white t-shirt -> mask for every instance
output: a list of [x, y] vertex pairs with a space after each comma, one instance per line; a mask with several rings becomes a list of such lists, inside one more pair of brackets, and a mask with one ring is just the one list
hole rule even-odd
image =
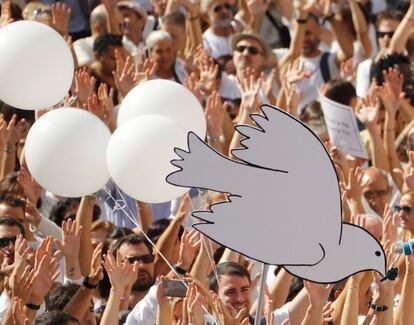
[[93, 50], [94, 37], [87, 37], [79, 39], [73, 43], [74, 52], [75, 52], [79, 66], [89, 65], [93, 62], [95, 61]]
[[357, 70], [356, 81], [356, 93], [358, 97], [366, 96], [368, 92], [370, 85], [371, 82], [370, 77], [370, 70], [373, 63], [373, 59], [369, 58], [360, 63]]
[[[301, 55], [301, 60], [304, 64], [304, 70], [310, 72], [311, 76], [308, 78], [306, 78], [297, 84], [298, 90], [302, 93], [303, 97], [302, 101], [299, 105], [299, 109], [302, 110], [307, 105], [318, 98], [318, 90], [324, 83], [320, 67], [320, 63], [322, 56], [322, 52], [319, 56], [312, 58], [306, 58]], [[329, 70], [331, 79], [336, 79], [340, 77], [340, 72], [335, 62], [337, 53], [331, 51], [328, 60]]]
[[204, 48], [208, 51], [209, 55], [215, 59], [225, 55], [231, 55], [232, 53], [230, 45], [230, 42], [232, 35], [225, 37], [215, 35], [210, 28], [204, 32], [203, 36]]

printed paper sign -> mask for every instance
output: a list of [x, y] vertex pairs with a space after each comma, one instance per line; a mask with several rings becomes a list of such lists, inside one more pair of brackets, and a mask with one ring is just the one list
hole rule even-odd
[[326, 124], [329, 136], [333, 145], [339, 148], [343, 153], [367, 159], [368, 157], [359, 134], [356, 118], [352, 107], [341, 104], [331, 100], [324, 96], [320, 92], [320, 101]]

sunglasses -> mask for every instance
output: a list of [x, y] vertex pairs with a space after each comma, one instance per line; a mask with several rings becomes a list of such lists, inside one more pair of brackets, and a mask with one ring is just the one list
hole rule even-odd
[[8, 237], [0, 238], [0, 248], [3, 248], [8, 246], [10, 242], [14, 244], [16, 240], [17, 237], [16, 236], [14, 237]]
[[387, 37], [392, 38], [394, 34], [394, 32], [385, 32], [377, 31], [377, 36], [378, 38], [382, 38], [386, 36], [389, 36]]
[[130, 264], [132, 264], [137, 261], [137, 262], [141, 262], [145, 264], [148, 264], [153, 262], [154, 260], [154, 255], [149, 254], [147, 255], [140, 256], [128, 257], [127, 259]]
[[224, 8], [227, 10], [231, 10], [231, 5], [228, 3], [226, 3], [222, 5], [221, 4], [217, 5], [213, 8], [214, 12], [218, 13], [219, 12]]
[[239, 45], [240, 46], [236, 46], [235, 50], [240, 53], [243, 53], [245, 49], [248, 49], [249, 54], [253, 55], [262, 54], [262, 53], [258, 48], [253, 46], [249, 46]]
[[410, 214], [412, 212], [412, 208], [408, 206], [400, 206], [396, 205], [395, 207], [394, 205], [394, 212], [400, 213], [398, 212], [402, 211], [406, 214]]

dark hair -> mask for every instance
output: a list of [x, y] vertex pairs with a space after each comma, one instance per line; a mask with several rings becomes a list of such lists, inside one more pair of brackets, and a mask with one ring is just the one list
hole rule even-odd
[[22, 187], [18, 181], [18, 172], [9, 172], [0, 182], [0, 193], [3, 194], [7, 194], [24, 197], [25, 193]]
[[134, 233], [132, 229], [125, 227], [116, 227], [111, 233], [108, 237], [109, 240], [114, 240], [119, 239], [126, 236]]
[[95, 40], [93, 46], [93, 51], [96, 52], [101, 55], [105, 53], [107, 50], [109, 46], [122, 46], [122, 37], [121, 35], [109, 34], [105, 34], [98, 36]]
[[239, 264], [234, 262], [224, 262], [226, 263], [221, 263], [216, 266], [216, 271], [213, 270], [209, 275], [208, 278], [209, 289], [212, 290], [217, 293], [218, 291], [218, 285], [216, 275], [217, 274], [218, 279], [222, 276], [233, 275], [248, 279], [249, 283], [251, 282], [249, 271], [246, 268]]
[[403, 54], [398, 53], [394, 53], [383, 57], [376, 63], [371, 66], [371, 72], [370, 70], [371, 78], [375, 77], [378, 85], [382, 85], [384, 81], [383, 76], [383, 72], [384, 70], [388, 70], [389, 68], [393, 68], [397, 65], [402, 64], [406, 64], [410, 65], [411, 64], [410, 59], [409, 57]]
[[385, 20], [394, 20], [399, 22], [403, 19], [403, 15], [400, 11], [396, 10], [388, 10], [379, 14], [376, 18], [376, 27], [378, 28], [380, 23]]
[[47, 307], [48, 311], [59, 310], [63, 310], [70, 301], [72, 298], [81, 287], [80, 285], [70, 283], [63, 286], [60, 286], [50, 291], [49, 298], [49, 303]]
[[172, 12], [162, 17], [161, 20], [162, 24], [172, 24], [178, 26], [183, 29], [185, 29], [186, 25], [186, 19], [184, 14], [180, 12]]
[[[165, 230], [167, 229], [171, 222], [171, 219], [162, 218], [155, 221], [150, 225], [146, 233], [152, 242], [156, 243]], [[182, 235], [184, 231], [184, 228], [181, 224], [179, 230], [178, 235], [178, 239], [181, 239]]]
[[22, 235], [25, 237], [25, 230], [23, 225], [20, 221], [15, 218], [11, 216], [3, 216], [5, 217], [0, 217], [0, 225], [10, 226], [11, 227], [15, 226], [19, 228]]
[[79, 320], [71, 315], [59, 310], [56, 310], [52, 311], [48, 311], [42, 314], [42, 315], [35, 319], [34, 324], [37, 325], [64, 325], [68, 323], [66, 322], [75, 322], [78, 324], [80, 324]]
[[121, 238], [120, 238], [114, 242], [111, 248], [111, 251], [115, 257], [117, 252], [123, 244], [126, 244], [137, 245], [142, 243], [146, 245], [150, 253], [151, 254], [152, 254], [153, 248], [152, 246], [144, 236], [138, 235], [134, 233]]
[[293, 277], [292, 282], [289, 289], [288, 296], [286, 300], [286, 302], [292, 301], [296, 296], [302, 289], [304, 287], [303, 280], [303, 279], [297, 277]]
[[[60, 228], [61, 227], [66, 211], [72, 207], [76, 204], [79, 204], [81, 199], [79, 198], [66, 198], [58, 202], [52, 209], [50, 215], [50, 220], [57, 224]], [[96, 221], [99, 217], [101, 213], [101, 210], [99, 206], [95, 204], [93, 210], [93, 216], [92, 221]], [[76, 219], [74, 215], [72, 219]]]
[[331, 80], [326, 83], [326, 90], [324, 95], [328, 98], [336, 102], [340, 103], [344, 105], [350, 105], [352, 97], [356, 97], [356, 91], [354, 86], [350, 82], [342, 80]]
[[23, 209], [24, 207], [24, 202], [19, 198], [15, 195], [9, 193], [7, 194], [0, 194], [0, 203], [5, 203], [15, 208], [20, 207]]

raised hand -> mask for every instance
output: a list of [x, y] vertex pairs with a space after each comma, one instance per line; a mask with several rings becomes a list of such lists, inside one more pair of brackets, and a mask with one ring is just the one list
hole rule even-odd
[[265, 14], [268, 9], [271, 2], [272, 1], [266, 0], [267, 1], [257, 0], [247, 0], [246, 3], [249, 11], [252, 16], [257, 17], [261, 17]]
[[20, 185], [23, 189], [26, 196], [29, 200], [31, 203], [36, 205], [40, 196], [43, 191], [43, 189], [34, 179], [26, 167], [22, 166], [17, 179]]
[[203, 311], [202, 307], [205, 301], [200, 293], [197, 289], [197, 286], [193, 283], [189, 283], [186, 296], [187, 302], [187, 312], [190, 325], [191, 324], [197, 325], [201, 325], [205, 324], [203, 316]]
[[213, 297], [213, 309], [219, 324], [234, 325], [239, 325], [243, 322], [246, 317], [247, 312], [247, 308], [246, 307], [241, 310], [234, 316], [235, 312], [234, 308], [230, 306], [231, 307], [227, 307], [220, 298], [216, 295], [214, 296]]
[[30, 297], [29, 302], [39, 305], [43, 303], [45, 297], [54, 283], [60, 275], [59, 268], [58, 259], [61, 253], [62, 252], [58, 251], [54, 254], [52, 254], [52, 248], [53, 238], [50, 236], [43, 240], [36, 253], [35, 262], [35, 271], [32, 289]]
[[348, 179], [348, 185], [346, 189], [349, 198], [355, 201], [359, 201], [361, 200], [362, 192], [362, 179], [364, 174], [364, 170], [360, 167], [355, 167], [357, 168], [352, 168], [349, 170]]
[[40, 222], [42, 217], [39, 211], [33, 203], [29, 200], [25, 200], [27, 199], [23, 200], [24, 204], [25, 214], [25, 219], [30, 223], [35, 226], [39, 226], [38, 225]]
[[389, 205], [387, 204], [385, 207], [383, 221], [384, 219], [382, 230], [383, 230], [382, 237], [382, 242], [384, 243], [388, 241], [388, 240], [393, 243], [397, 240], [398, 232], [398, 213], [393, 214]]
[[218, 69], [218, 65], [214, 63], [214, 61], [210, 58], [205, 59], [199, 66], [199, 80], [197, 86], [204, 94], [208, 96], [218, 89], [217, 77]]
[[200, 233], [195, 229], [189, 230], [185, 229], [183, 234], [181, 240], [178, 265], [186, 270], [189, 270], [196, 255], [200, 247], [201, 241], [200, 237]]
[[138, 274], [138, 262], [133, 263], [135, 264], [130, 264], [127, 260], [123, 261], [118, 251], [116, 259], [110, 251], [108, 251], [108, 254], [104, 256], [103, 264], [108, 274], [111, 283], [113, 288], [122, 294], [130, 287], [132, 281], [136, 281]]
[[384, 69], [383, 73], [384, 83], [388, 83], [390, 85], [390, 89], [393, 93], [395, 98], [400, 99], [404, 98], [405, 94], [403, 92], [403, 75], [399, 73], [397, 69], [395, 68], [389, 68], [388, 71]]
[[186, 86], [196, 97], [199, 101], [200, 102], [202, 102], [204, 97], [203, 93], [201, 91], [198, 87], [199, 81], [198, 77], [193, 71], [188, 77], [186, 81]]
[[1, 28], [13, 22], [14, 20], [12, 17], [11, 7], [11, 3], [10, 1], [6, 1], [2, 3], [0, 21], [0, 28]]
[[31, 268], [32, 267], [28, 265], [20, 271], [20, 268], [15, 268], [12, 273], [8, 281], [8, 286], [5, 287], [8, 291], [9, 297], [17, 297], [21, 299], [25, 303], [26, 303], [31, 293], [32, 288], [34, 281], [35, 270]]
[[92, 76], [90, 74], [86, 68], [83, 68], [75, 72], [75, 85], [72, 90], [72, 94], [76, 96], [80, 107], [87, 103], [87, 99], [93, 95], [96, 83], [96, 79]]
[[63, 254], [65, 258], [70, 259], [78, 259], [80, 250], [80, 242], [82, 230], [82, 226], [78, 225], [78, 222], [71, 219], [62, 222], [62, 238], [61, 249]]
[[117, 60], [116, 68], [113, 72], [114, 81], [117, 88], [124, 98], [128, 93], [128, 92], [134, 88], [136, 84], [135, 73], [135, 68], [131, 56], [128, 56], [122, 66]]
[[247, 113], [252, 113], [259, 109], [260, 103], [259, 94], [261, 87], [261, 81], [260, 79], [256, 81], [255, 74], [255, 70], [248, 68], [246, 68], [243, 73], [242, 79], [238, 78], [238, 82], [241, 89], [242, 96], [241, 103], [241, 107], [245, 109]]
[[397, 111], [400, 106], [400, 98], [395, 95], [395, 93], [392, 88], [392, 84], [388, 81], [384, 82], [383, 86], [379, 88], [379, 95], [381, 100], [384, 105], [385, 108], [390, 115], [390, 119], [391, 118], [395, 119], [395, 116]]
[[108, 92], [108, 87], [106, 83], [101, 83], [101, 84], [98, 89], [97, 95], [101, 109], [103, 113], [102, 120], [107, 124], [111, 131], [114, 131], [116, 128], [116, 123], [115, 110], [113, 100], [114, 92], [113, 88], [110, 88]]
[[368, 96], [362, 98], [362, 104], [360, 108], [356, 113], [357, 116], [361, 122], [365, 124], [368, 128], [372, 127], [376, 127], [378, 119], [379, 113], [380, 104], [378, 98], [376, 97]]
[[399, 174], [403, 177], [406, 184], [408, 188], [412, 191], [414, 191], [414, 151], [408, 151], [407, 154], [409, 159], [408, 170], [407, 172], [402, 171], [404, 170], [398, 169], [394, 169], [393, 171]]
[[151, 59], [145, 59], [143, 63], [140, 63], [136, 64], [135, 71], [135, 75], [134, 79], [137, 85], [143, 82], [151, 79], [155, 72], [157, 68], [157, 66], [156, 62]]
[[59, 2], [56, 3], [51, 6], [52, 14], [52, 19], [51, 23], [52, 27], [56, 30], [62, 35], [67, 35], [68, 33], [68, 29], [69, 21], [71, 13], [71, 8], [66, 5]]
[[198, 16], [200, 11], [200, 0], [193, 1], [187, 0], [175, 0], [178, 4], [184, 7], [188, 14], [189, 18], [193, 18]]
[[96, 285], [103, 279], [104, 273], [103, 275], [102, 259], [102, 255], [103, 243], [99, 243], [96, 247], [93, 253], [91, 263], [91, 267], [90, 272], [88, 276], [89, 280], [90, 285]]
[[209, 132], [210, 136], [214, 136], [222, 134], [222, 128], [225, 114], [226, 114], [224, 107], [219, 94], [215, 90], [208, 98], [205, 112], [207, 123], [207, 128]]
[[334, 285], [332, 284], [324, 285], [315, 283], [308, 281], [304, 281], [304, 285], [308, 295], [308, 298], [312, 307], [320, 308], [322, 310], [331, 291]]
[[311, 76], [311, 72], [307, 71], [304, 70], [304, 62], [299, 58], [292, 63], [289, 63], [287, 70], [285, 74], [286, 80], [289, 84], [295, 84]]
[[353, 58], [351, 58], [341, 63], [340, 68], [340, 78], [349, 82], [354, 82], [356, 78], [356, 74], [358, 65], [356, 65], [354, 66], [353, 62]]

